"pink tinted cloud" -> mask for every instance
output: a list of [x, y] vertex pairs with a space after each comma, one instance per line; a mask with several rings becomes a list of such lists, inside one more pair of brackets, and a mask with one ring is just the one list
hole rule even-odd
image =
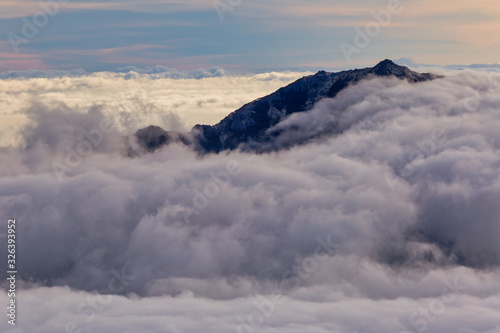
[[89, 50], [62, 50], [55, 53], [48, 53], [42, 56], [42, 58], [53, 59], [62, 59], [67, 60], [76, 56], [86, 56], [91, 58], [95, 58], [96, 62], [121, 65], [129, 65], [150, 66], [163, 65], [180, 69], [190, 70], [202, 67], [209, 67], [214, 65], [228, 67], [236, 67], [228, 63], [228, 65], [221, 64], [221, 59], [229, 59], [235, 55], [229, 54], [222, 54], [180, 57], [173, 57], [168, 51], [169, 47], [164, 45], [146, 44], [141, 44], [129, 46]]
[[[196, 0], [186, 0], [182, 1], [174, 0], [147, 0], [143, 1], [135, 0], [124, 1], [104, 2], [95, 1], [91, 2], [85, 2], [74, 0], [60, 5], [59, 11], [70, 10], [122, 10], [134, 12], [160, 12], [182, 10], [195, 10], [213, 8], [212, 1]], [[0, 19], [5, 18], [11, 18], [32, 16], [38, 12], [43, 10], [38, 1], [30, 0], [4, 0], [0, 2]]]
[[[42, 59], [40, 55], [28, 54], [20, 54], [12, 53], [7, 51], [5, 52], [0, 52], [0, 71], [2, 71], [32, 69], [42, 70], [49, 69]], [[0, 42], [0, 49], [5, 50], [9, 50], [10, 44], [7, 42]]]

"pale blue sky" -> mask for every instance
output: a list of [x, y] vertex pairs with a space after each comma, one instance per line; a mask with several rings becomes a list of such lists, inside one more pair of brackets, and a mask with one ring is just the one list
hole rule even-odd
[[[72, 1], [58, 5], [57, 14], [44, 16], [40, 3], [32, 0], [2, 0], [0, 4], [0, 70], [49, 69], [83, 68], [88, 71], [111, 70], [129, 65], [144, 67], [158, 65], [186, 69], [204, 68], [219, 66], [234, 71], [252, 71], [277, 70], [307, 67], [343, 68], [374, 64], [384, 58], [412, 57], [417, 62], [439, 64], [497, 63], [500, 49], [500, 3], [488, 0], [469, 1], [393, 0], [395, 6], [391, 7], [388, 0], [357, 0], [353, 1], [293, 0], [217, 0], [219, 5], [228, 9], [221, 20], [212, 0], [184, 0]], [[355, 43], [356, 27], [364, 31], [367, 23], [374, 23], [373, 11], [392, 11], [388, 25], [379, 27], [365, 45]], [[350, 63], [341, 49], [340, 45], [356, 47], [356, 51], [349, 54]], [[29, 29], [30, 24], [39, 24], [35, 32]], [[42, 0], [41, 3], [56, 3], [56, 0]]]

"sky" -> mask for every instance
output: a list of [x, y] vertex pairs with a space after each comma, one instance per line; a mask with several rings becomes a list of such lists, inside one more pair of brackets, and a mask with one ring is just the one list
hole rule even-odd
[[[158, 65], [181, 69], [221, 67], [234, 72], [252, 72], [304, 68], [349, 68], [375, 64], [381, 59], [413, 58], [416, 62], [441, 65], [450, 64], [498, 63], [500, 50], [500, 4], [494, 0], [445, 0], [437, 2], [430, 0], [358, 0], [354, 1], [244, 0], [146, 0], [104, 1], [4, 0], [0, 2], [0, 70], [55, 69], [67, 69], [82, 68], [88, 71], [114, 70], [126, 66], [150, 67]], [[367, 39], [355, 41], [358, 31], [364, 31], [368, 25], [372, 30]], [[347, 56], [342, 50], [341, 45], [355, 47], [357, 51]], [[376, 15], [381, 21], [377, 24]]]

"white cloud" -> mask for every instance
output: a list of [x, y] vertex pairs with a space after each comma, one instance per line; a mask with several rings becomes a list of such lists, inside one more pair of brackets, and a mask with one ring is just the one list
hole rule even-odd
[[[394, 79], [374, 79], [346, 89], [333, 100], [323, 100], [309, 112], [293, 116], [282, 124], [278, 144], [296, 143], [312, 137], [312, 142], [277, 152], [258, 155], [236, 152], [200, 157], [183, 146], [171, 145], [157, 152], [132, 158], [124, 156], [123, 134], [129, 132], [119, 126], [106, 133], [85, 157], [68, 169], [62, 182], [54, 175], [53, 162], [67, 163], [68, 147], [75, 151], [86, 138], [81, 132], [96, 130], [108, 113], [123, 121], [112, 108], [122, 102], [131, 107], [153, 100], [154, 107], [139, 107], [146, 115], [137, 117], [129, 111], [132, 127], [152, 119], [163, 119], [171, 99], [189, 102], [205, 86], [221, 109], [281, 82], [281, 74], [189, 80], [147, 80], [151, 92], [136, 105], [126, 92], [139, 86], [135, 79], [118, 81], [114, 74], [101, 74], [83, 78], [63, 78], [9, 81], [3, 101], [15, 94], [40, 95], [28, 111], [21, 101], [17, 106], [33, 123], [21, 133], [27, 146], [0, 149], [0, 212], [19, 219], [19, 264], [22, 276], [36, 284], [21, 291], [18, 332], [60, 332], [68, 322], [76, 322], [84, 331], [113, 332], [238, 332], [239, 320], [257, 311], [255, 305], [279, 286], [285, 301], [254, 332], [279, 332], [495, 332], [500, 325], [497, 313], [499, 296], [498, 202], [500, 198], [499, 76], [466, 72], [417, 85]], [[102, 307], [91, 322], [79, 306], [89, 298], [88, 291], [109, 291], [114, 272], [134, 275], [110, 302]], [[318, 239], [331, 245], [330, 259], [318, 261]], [[247, 90], [234, 97], [232, 87], [243, 82]], [[181, 122], [187, 123], [197, 115], [176, 113]], [[453, 289], [450, 283], [461, 287], [443, 299], [443, 291]], [[102, 105], [89, 109], [91, 95]], [[10, 332], [4, 321], [1, 331]], [[56, 105], [59, 98], [66, 106]], [[171, 124], [179, 120], [171, 115]]]
[[[187, 289], [175, 297], [167, 296], [139, 298], [132, 296], [104, 296], [72, 290], [66, 287], [36, 288], [22, 292], [18, 326], [14, 329], [2, 321], [0, 327], [4, 333], [29, 333], [64, 332], [66, 327], [75, 331], [111, 333], [160, 332], [205, 332], [209, 333], [232, 332], [294, 333], [303, 332], [371, 332], [375, 333], [396, 332], [422, 332], [437, 333], [474, 332], [495, 333], [500, 323], [497, 307], [500, 296], [498, 288], [499, 271], [481, 274], [461, 268], [433, 272], [421, 275], [418, 279], [399, 278], [375, 266], [366, 264], [347, 271], [347, 267], [337, 266], [337, 270], [342, 268], [344, 277], [340, 283], [302, 287], [280, 298], [274, 305], [268, 295], [253, 295], [226, 300], [215, 301], [209, 298], [196, 296]], [[394, 296], [373, 296], [357, 292], [361, 283], [384, 289]], [[204, 281], [198, 281], [207, 290], [217, 284]], [[454, 286], [457, 277], [459, 290], [453, 291], [448, 286]], [[7, 298], [3, 293], [0, 298], [4, 304]], [[442, 290], [447, 290], [446, 298], [442, 296]], [[37, 309], [28, 315], [27, 309]], [[336, 259], [327, 262], [334, 266]], [[343, 263], [352, 267], [352, 262]], [[360, 283], [360, 278], [367, 279]]]
[[[244, 104], [270, 93], [309, 73], [271, 73], [242, 76], [222, 76], [220, 69], [189, 71], [176, 71], [160, 66], [147, 70], [132, 68], [123, 69], [124, 73], [103, 72], [80, 76], [61, 76], [59, 71], [18, 73], [14, 76], [31, 75], [56, 75], [57, 77], [22, 79], [8, 79], [0, 80], [1, 131], [3, 135], [0, 139], [0, 146], [19, 142], [14, 135], [19, 132], [19, 128], [27, 123], [27, 118], [22, 112], [35, 103], [43, 103], [52, 107], [63, 103], [74, 109], [84, 110], [94, 105], [101, 105], [105, 115], [116, 119], [130, 133], [149, 124], [155, 124], [165, 128], [179, 130], [179, 123], [182, 124], [181, 129], [189, 129], [197, 123], [213, 124]], [[173, 114], [179, 119], [178, 123], [170, 123]], [[149, 72], [143, 74], [137, 72]]]

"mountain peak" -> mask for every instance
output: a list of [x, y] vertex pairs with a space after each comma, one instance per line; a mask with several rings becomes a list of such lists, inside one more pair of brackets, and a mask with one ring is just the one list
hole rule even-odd
[[403, 66], [399, 66], [393, 62], [393, 61], [389, 59], [385, 59], [377, 64], [374, 68], [381, 67], [387, 67], [385, 68], [394, 67], [401, 67]]
[[374, 67], [350, 70], [334, 73], [320, 71], [316, 74], [304, 77], [288, 85], [269, 95], [246, 104], [226, 117], [215, 125], [196, 125], [188, 135], [183, 135], [160, 131], [156, 128], [150, 128], [136, 135], [138, 139], [147, 150], [153, 150], [157, 147], [174, 140], [185, 142], [192, 141], [196, 148], [204, 153], [236, 149], [243, 143], [257, 144], [271, 139], [265, 132], [293, 113], [309, 111], [320, 100], [324, 98], [335, 98], [339, 92], [364, 80], [368, 80], [377, 77], [395, 77], [412, 83], [423, 82], [441, 77], [430, 73], [417, 73], [404, 66], [400, 66], [386, 58]]
[[412, 72], [406, 67], [397, 65], [392, 61], [388, 59], [385, 59], [372, 68], [370, 72], [377, 75], [382, 76], [388, 76], [393, 75], [398, 77], [407, 76], [407, 75]]
[[416, 83], [417, 82], [421, 82], [438, 78], [442, 77], [441, 76], [428, 73], [418, 73], [411, 70], [407, 67], [398, 65], [389, 59], [385, 59], [372, 68], [368, 70], [368, 74], [379, 76], [393, 76], [401, 79], [405, 79], [410, 82]]

